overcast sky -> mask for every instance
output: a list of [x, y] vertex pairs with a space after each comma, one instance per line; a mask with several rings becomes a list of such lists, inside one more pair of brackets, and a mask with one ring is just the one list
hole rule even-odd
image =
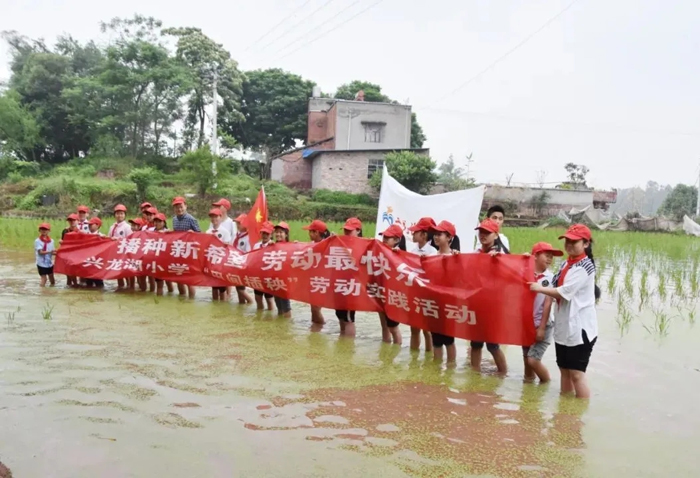
[[[158, 17], [168, 26], [195, 26], [228, 48], [243, 70], [278, 66], [314, 81], [326, 92], [333, 92], [338, 85], [356, 78], [379, 83], [387, 95], [400, 101], [410, 100], [427, 136], [432, 157], [440, 163], [453, 153], [457, 163], [466, 166], [465, 154], [473, 153], [472, 174], [480, 182], [504, 182], [507, 175], [513, 174], [513, 183], [535, 183], [538, 171], [545, 171], [547, 183], [563, 180], [565, 162], [583, 163], [590, 168], [589, 183], [599, 188], [645, 185], [648, 180], [671, 184], [695, 182], [700, 160], [700, 37], [700, 2], [693, 0], [578, 0], [568, 11], [480, 77], [455, 91], [570, 4], [572, 0], [292, 0], [174, 1], [0, 0], [0, 30], [13, 30], [51, 42], [64, 31], [81, 40], [101, 38], [98, 23], [116, 16], [129, 17], [136, 13]], [[0, 45], [0, 78], [8, 78], [8, 49]], [[255, 41], [289, 15], [293, 15], [260, 41]], [[350, 18], [374, 4], [366, 13]]]

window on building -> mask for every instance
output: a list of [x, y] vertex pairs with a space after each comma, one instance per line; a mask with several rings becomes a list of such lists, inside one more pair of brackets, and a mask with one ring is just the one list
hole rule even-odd
[[362, 122], [364, 128], [365, 136], [365, 143], [382, 143], [384, 139], [384, 132], [386, 123], [380, 122]]
[[382, 159], [369, 159], [368, 162], [368, 173], [367, 175], [368, 179], [371, 178], [374, 173], [374, 172], [382, 170], [384, 165], [384, 160]]

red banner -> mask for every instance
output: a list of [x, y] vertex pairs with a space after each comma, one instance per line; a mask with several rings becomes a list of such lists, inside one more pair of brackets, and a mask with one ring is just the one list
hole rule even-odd
[[533, 319], [533, 294], [526, 283], [534, 277], [533, 261], [525, 256], [509, 255], [465, 254], [425, 257], [390, 249], [375, 239], [334, 236], [316, 244], [300, 243], [280, 243], [243, 254], [209, 234], [176, 232], [161, 233], [138, 232], [118, 241], [87, 234], [67, 234], [58, 252], [55, 267], [57, 273], [86, 278], [107, 280], [145, 275], [190, 285], [211, 287], [243, 285], [279, 296], [331, 309], [363, 311], [383, 311], [392, 319], [404, 324], [459, 338], [505, 344], [530, 345], [536, 340]]

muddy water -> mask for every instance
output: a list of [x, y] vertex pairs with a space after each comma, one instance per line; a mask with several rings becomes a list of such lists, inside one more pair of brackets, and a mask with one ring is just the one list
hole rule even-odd
[[[467, 476], [588, 476], [592, 477], [697, 476], [700, 417], [696, 404], [700, 385], [699, 327], [678, 319], [664, 339], [653, 338], [638, 322], [620, 340], [612, 301], [603, 301], [599, 309], [601, 333], [589, 370], [594, 396], [587, 407], [573, 399], [559, 399], [557, 383], [543, 386], [523, 384], [520, 349], [506, 347], [511, 372], [506, 379], [466, 371], [466, 344], [461, 343], [458, 368], [444, 371], [419, 354], [381, 344], [378, 320], [373, 314], [358, 314], [357, 341], [337, 340], [338, 327], [332, 312], [326, 313], [329, 324], [321, 333], [309, 333], [309, 308], [295, 303], [292, 322], [236, 305], [209, 303], [207, 290], [201, 289], [195, 302], [139, 294], [70, 290], [61, 287], [40, 290], [31, 257], [0, 251], [0, 459], [19, 477], [101, 477], [200, 476], [204, 477]], [[549, 349], [544, 360], [554, 372], [554, 351]]]

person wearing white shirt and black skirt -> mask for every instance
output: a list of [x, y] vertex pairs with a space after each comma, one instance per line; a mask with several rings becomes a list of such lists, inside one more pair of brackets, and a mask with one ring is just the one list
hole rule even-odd
[[565, 248], [568, 258], [554, 278], [553, 283], [554, 287], [545, 287], [536, 283], [530, 283], [531, 290], [554, 298], [558, 302], [555, 314], [554, 336], [557, 364], [561, 373], [561, 394], [575, 393], [576, 398], [590, 398], [590, 390], [587, 383], [586, 372], [590, 357], [598, 335], [598, 328], [595, 304], [600, 292], [595, 283], [595, 265], [593, 257], [591, 231], [585, 225], [575, 224], [570, 227], [560, 239], [565, 239]]

